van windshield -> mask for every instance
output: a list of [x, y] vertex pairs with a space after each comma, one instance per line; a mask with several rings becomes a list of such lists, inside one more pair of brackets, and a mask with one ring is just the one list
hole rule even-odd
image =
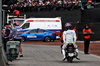
[[24, 20], [14, 20], [15, 24], [16, 23], [18, 22], [20, 27], [21, 24], [22, 26], [22, 24]]
[[22, 29], [26, 29], [29, 28], [30, 24], [31, 23], [24, 23], [24, 26], [23, 24]]

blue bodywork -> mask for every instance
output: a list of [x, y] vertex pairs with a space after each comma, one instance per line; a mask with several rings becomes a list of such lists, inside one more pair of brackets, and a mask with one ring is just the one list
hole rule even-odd
[[52, 39], [50, 40], [55, 40], [56, 38], [56, 36], [54, 32], [51, 32], [47, 30], [41, 29], [34, 29], [27, 31], [20, 36], [25, 37], [25, 40], [44, 40], [46, 36], [47, 37], [50, 37]]

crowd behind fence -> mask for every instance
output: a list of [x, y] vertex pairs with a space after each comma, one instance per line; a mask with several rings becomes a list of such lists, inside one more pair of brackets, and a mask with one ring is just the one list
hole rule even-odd
[[91, 6], [94, 6], [96, 2], [96, 0], [18, 0], [18, 2], [14, 4], [10, 5], [6, 8], [3, 9], [11, 10], [11, 11], [15, 9], [16, 9], [23, 12], [32, 11], [44, 11], [48, 10], [49, 11], [54, 10], [52, 11], [61, 10], [70, 10], [70, 11], [74, 9], [82, 9], [82, 10], [86, 9], [90, 8], [89, 9], [94, 7]]
[[65, 1], [59, 0], [30, 0], [32, 1], [28, 0], [20, 0], [15, 4], [13, 4], [9, 6], [11, 10], [12, 9], [17, 9], [23, 11], [28, 11], [26, 10], [32, 11], [37, 10], [35, 11], [46, 10], [54, 10], [52, 11], [58, 10], [62, 8], [64, 9], [62, 10], [67, 10], [65, 9], [71, 10], [80, 8], [82, 5], [81, 0], [63, 0]]

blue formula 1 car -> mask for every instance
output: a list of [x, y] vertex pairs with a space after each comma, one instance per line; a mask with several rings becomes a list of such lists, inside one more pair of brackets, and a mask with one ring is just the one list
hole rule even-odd
[[51, 32], [47, 30], [41, 29], [34, 29], [27, 31], [20, 36], [22, 36], [22, 40], [23, 42], [27, 40], [42, 40], [46, 42], [54, 41], [56, 38], [56, 36], [54, 32]]

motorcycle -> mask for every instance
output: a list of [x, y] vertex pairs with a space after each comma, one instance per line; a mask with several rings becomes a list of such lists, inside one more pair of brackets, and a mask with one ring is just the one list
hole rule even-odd
[[67, 47], [66, 45], [65, 53], [67, 61], [71, 63], [73, 60], [73, 59], [77, 57], [77, 54], [74, 47], [73, 43], [68, 43]]

